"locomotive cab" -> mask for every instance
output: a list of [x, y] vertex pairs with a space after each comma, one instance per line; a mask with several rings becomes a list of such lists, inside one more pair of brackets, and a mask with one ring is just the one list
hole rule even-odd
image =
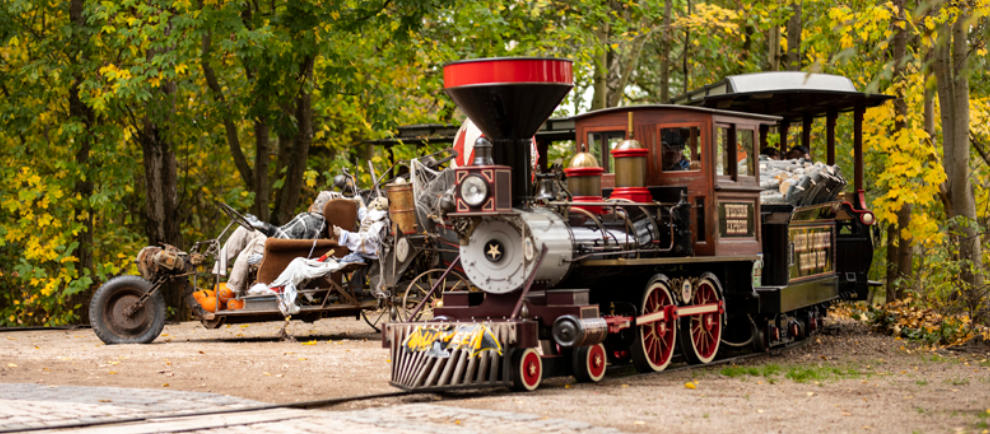
[[690, 206], [689, 226], [693, 253], [698, 256], [756, 255], [762, 250], [758, 206], [760, 189], [754, 144], [762, 140], [763, 128], [779, 121], [777, 117], [686, 106], [662, 105], [646, 105], [599, 110], [575, 117], [576, 151], [587, 150], [595, 156], [608, 155], [603, 166], [612, 176], [603, 176], [603, 196], [610, 197], [615, 186], [614, 180], [623, 174], [616, 174], [615, 158], [609, 155], [618, 143], [617, 138], [636, 138], [648, 149], [645, 182], [650, 195], [649, 200], [664, 203], [678, 202], [683, 191]]

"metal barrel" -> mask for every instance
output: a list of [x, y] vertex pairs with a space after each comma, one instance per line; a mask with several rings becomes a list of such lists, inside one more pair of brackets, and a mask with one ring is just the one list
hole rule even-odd
[[418, 231], [416, 220], [414, 198], [412, 188], [412, 184], [406, 183], [401, 184], [389, 184], [384, 187], [389, 200], [389, 217], [393, 224], [393, 231], [397, 230], [404, 234], [412, 234]]

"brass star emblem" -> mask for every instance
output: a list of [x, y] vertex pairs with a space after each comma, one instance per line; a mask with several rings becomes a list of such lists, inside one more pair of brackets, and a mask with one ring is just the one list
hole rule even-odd
[[493, 260], [495, 260], [501, 256], [501, 252], [497, 243], [490, 243], [488, 247], [487, 254]]

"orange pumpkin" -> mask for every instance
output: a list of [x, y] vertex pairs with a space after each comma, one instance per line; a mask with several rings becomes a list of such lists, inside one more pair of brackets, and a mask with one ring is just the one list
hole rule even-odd
[[217, 307], [217, 301], [214, 297], [205, 298], [205, 299], [201, 301], [200, 300], [200, 304], [205, 311], [210, 312], [215, 312]]
[[230, 310], [238, 310], [243, 308], [244, 306], [244, 301], [239, 299], [231, 299], [227, 301], [227, 309]]
[[215, 292], [211, 290], [201, 290], [193, 293], [194, 298], [201, 306], [205, 310], [209, 312], [215, 312], [217, 308], [217, 302]]
[[229, 300], [234, 298], [235, 296], [234, 292], [226, 287], [226, 283], [219, 283], [219, 288], [217, 294], [219, 295], [219, 299], [221, 303], [225, 303]]

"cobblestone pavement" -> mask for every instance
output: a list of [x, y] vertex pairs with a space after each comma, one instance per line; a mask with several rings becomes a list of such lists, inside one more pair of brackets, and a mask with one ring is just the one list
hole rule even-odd
[[202, 415], [176, 416], [174, 414], [243, 409], [267, 404], [260, 402], [211, 393], [106, 387], [52, 386], [20, 383], [16, 384], [0, 384], [0, 432], [28, 430], [57, 430], [69, 425], [114, 421], [118, 423], [86, 426], [76, 429], [82, 432], [118, 433], [171, 432], [294, 432], [393, 432], [397, 433], [500, 432], [540, 431], [545, 432], [617, 432], [580, 422], [543, 417], [532, 414], [461, 408], [443, 405], [416, 403], [349, 411], [300, 410], [283, 408]]

